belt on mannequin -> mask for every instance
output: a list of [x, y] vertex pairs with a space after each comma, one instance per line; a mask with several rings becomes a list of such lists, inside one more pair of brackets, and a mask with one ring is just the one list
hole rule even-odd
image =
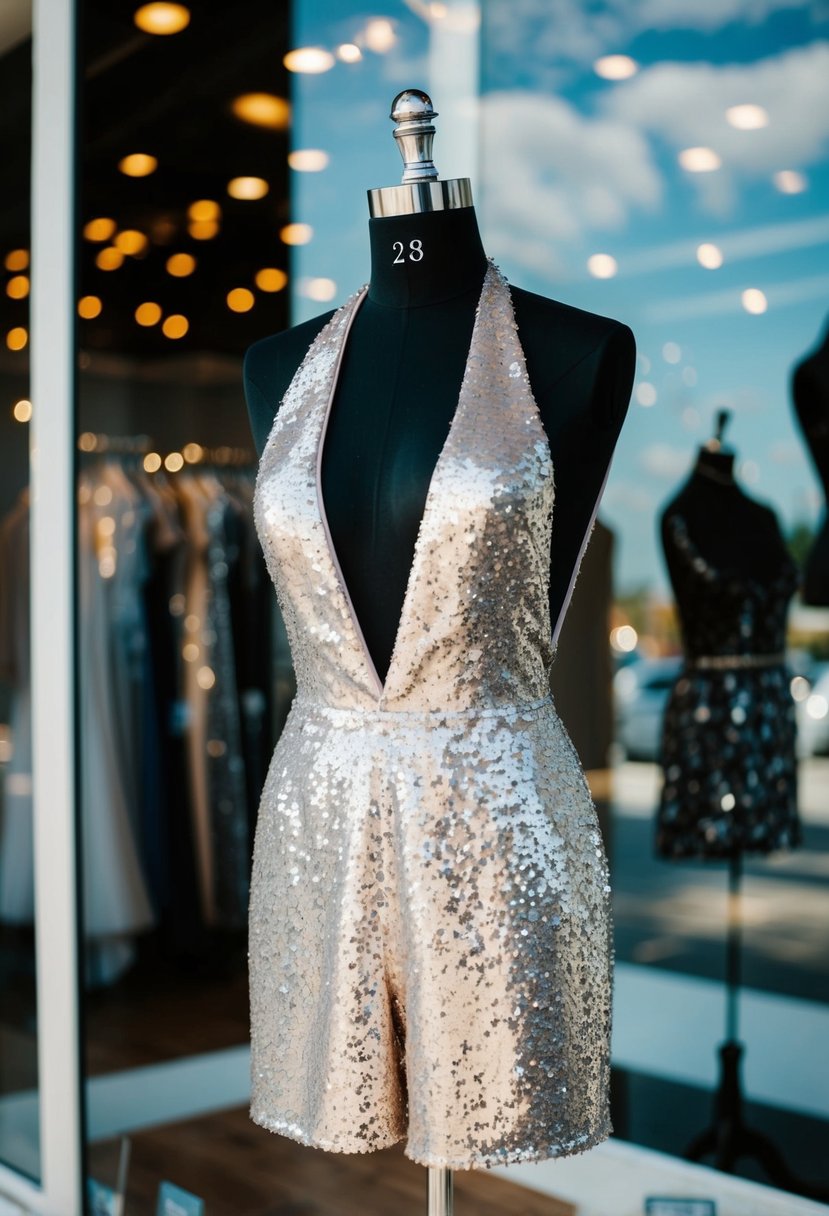
[[733, 670], [751, 668], [761, 668], [777, 666], [785, 663], [785, 655], [782, 651], [777, 653], [718, 655], [697, 656], [686, 660], [686, 667], [702, 670]]

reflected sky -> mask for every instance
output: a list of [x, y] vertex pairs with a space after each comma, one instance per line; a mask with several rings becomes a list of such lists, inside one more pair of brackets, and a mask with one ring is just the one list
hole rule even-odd
[[[330, 155], [323, 171], [293, 173], [294, 218], [313, 227], [313, 239], [296, 251], [295, 321], [337, 304], [367, 279], [368, 267], [366, 188], [397, 182], [400, 168], [387, 114], [392, 95], [402, 87], [426, 87], [441, 112], [434, 156], [442, 177], [471, 175], [486, 248], [516, 285], [628, 322], [636, 335], [640, 356], [636, 387], [601, 513], [618, 533], [617, 587], [666, 586], [656, 536], [658, 510], [688, 470], [696, 447], [711, 431], [716, 408], [735, 410], [731, 433], [746, 489], [776, 507], [786, 527], [819, 516], [817, 485], [792, 419], [788, 382], [792, 366], [822, 336], [829, 304], [829, 4], [777, 0], [487, 0], [482, 4], [387, 3], [379, 13], [345, 16], [342, 3], [304, 0], [296, 6], [294, 45], [320, 45], [335, 56], [329, 72], [295, 75], [295, 148], [320, 148]], [[355, 63], [336, 57], [343, 43], [361, 48]], [[387, 29], [378, 42], [369, 26], [381, 14]]]

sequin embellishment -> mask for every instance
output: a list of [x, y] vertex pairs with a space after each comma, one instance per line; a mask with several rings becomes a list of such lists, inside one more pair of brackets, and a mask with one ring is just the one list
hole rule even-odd
[[554, 484], [549, 444], [530, 388], [507, 283], [491, 263], [482, 289], [458, 405], [429, 487], [391, 663], [384, 683], [373, 668], [332, 548], [319, 498], [318, 459], [348, 330], [366, 289], [349, 298], [315, 339], [280, 405], [259, 466], [254, 504], [257, 529], [288, 633], [298, 688], [263, 787], [255, 838], [250, 909], [251, 1119], [265, 1127], [322, 1149], [363, 1153], [407, 1138], [406, 1154], [416, 1162], [459, 1169], [535, 1160], [584, 1150], [610, 1135], [608, 1098], [612, 952], [607, 863], [594, 807], [578, 759], [548, 692], [552, 650], [548, 590]]
[[766, 585], [734, 571], [721, 571], [710, 564], [693, 541], [684, 518], [677, 513], [668, 519], [666, 539], [675, 557], [686, 664], [673, 686], [664, 717], [660, 753], [664, 776], [657, 816], [655, 845], [657, 855], [667, 858], [726, 858], [735, 853], [767, 853], [800, 845], [803, 833], [797, 806], [796, 716], [784, 651], [788, 610], [799, 579], [795, 563], [788, 556]]

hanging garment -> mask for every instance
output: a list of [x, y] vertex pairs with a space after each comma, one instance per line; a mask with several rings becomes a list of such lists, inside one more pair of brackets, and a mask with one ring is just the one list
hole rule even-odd
[[141, 864], [132, 815], [135, 805], [134, 793], [124, 777], [131, 771], [123, 756], [123, 718], [131, 711], [130, 684], [121, 680], [129, 664], [121, 657], [117, 662], [113, 657], [124, 636], [122, 613], [130, 593], [124, 583], [125, 571], [131, 567], [132, 552], [123, 541], [135, 521], [133, 493], [101, 495], [98, 491], [108, 483], [98, 480], [94, 472], [82, 471], [78, 484], [78, 580], [80, 703], [79, 731], [81, 784], [80, 801], [86, 979], [89, 985], [112, 983], [135, 959], [134, 935], [153, 926], [154, 917]]
[[554, 487], [551, 453], [527, 377], [507, 283], [491, 264], [484, 279], [458, 405], [430, 483], [388, 675], [381, 682], [370, 657], [334, 551], [322, 501], [319, 471], [325, 432], [347, 336], [365, 289], [339, 309], [312, 344], [280, 405], [260, 463], [255, 498], [256, 523], [290, 639], [299, 687], [267, 772], [256, 829], [250, 912], [252, 1120], [319, 1149], [358, 1152], [382, 1148], [407, 1136], [407, 1156], [426, 1165], [465, 1168], [544, 1158], [586, 1149], [609, 1134], [608, 1100], [611, 967], [608, 872], [596, 815], [579, 761], [552, 703], [548, 679], [553, 656], [548, 589]]
[[216, 474], [199, 472], [180, 478], [176, 486], [182, 504], [188, 540], [184, 659], [184, 684], [190, 794], [202, 916], [205, 924], [230, 928], [244, 925], [248, 900], [250, 850], [246, 784], [228, 575], [231, 563], [236, 560], [235, 508]]
[[206, 635], [210, 640], [205, 654], [213, 676], [207, 703], [207, 741], [203, 760], [207, 773], [213, 855], [215, 859], [213, 901], [215, 910], [214, 923], [226, 928], [243, 927], [246, 921], [249, 895], [249, 867], [250, 849], [244, 755], [229, 582], [230, 572], [238, 560], [238, 522], [236, 508], [219, 480], [215, 479], [215, 496], [206, 514], [208, 578], [209, 592], [206, 619]]
[[674, 514], [666, 524], [682, 581], [682, 623], [686, 662], [671, 693], [663, 723], [661, 756], [664, 778], [657, 818], [656, 851], [661, 857], [727, 857], [736, 852], [766, 852], [799, 844], [801, 835], [797, 806], [796, 717], [784, 655], [787, 611], [799, 579], [794, 562], [786, 559], [775, 576], [766, 585], [734, 571], [717, 570], [706, 561], [689, 535], [684, 518]]
[[225, 486], [238, 511], [238, 560], [229, 566], [228, 583], [235, 649], [235, 660], [242, 734], [248, 815], [248, 866], [258, 804], [273, 746], [274, 737], [271, 724], [272, 644], [271, 606], [273, 601], [273, 591], [253, 521], [254, 477], [240, 472], [230, 483], [226, 479]]

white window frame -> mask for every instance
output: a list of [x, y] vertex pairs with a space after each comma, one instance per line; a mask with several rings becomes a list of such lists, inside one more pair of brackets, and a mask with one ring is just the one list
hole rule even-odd
[[83, 1179], [76, 884], [74, 658], [74, 284], [75, 0], [33, 0], [33, 90], [32, 101], [30, 374], [33, 409], [30, 430], [32, 719], [38, 1070], [41, 1181], [37, 1183], [0, 1164], [0, 1193], [29, 1211], [47, 1216], [81, 1216]]

